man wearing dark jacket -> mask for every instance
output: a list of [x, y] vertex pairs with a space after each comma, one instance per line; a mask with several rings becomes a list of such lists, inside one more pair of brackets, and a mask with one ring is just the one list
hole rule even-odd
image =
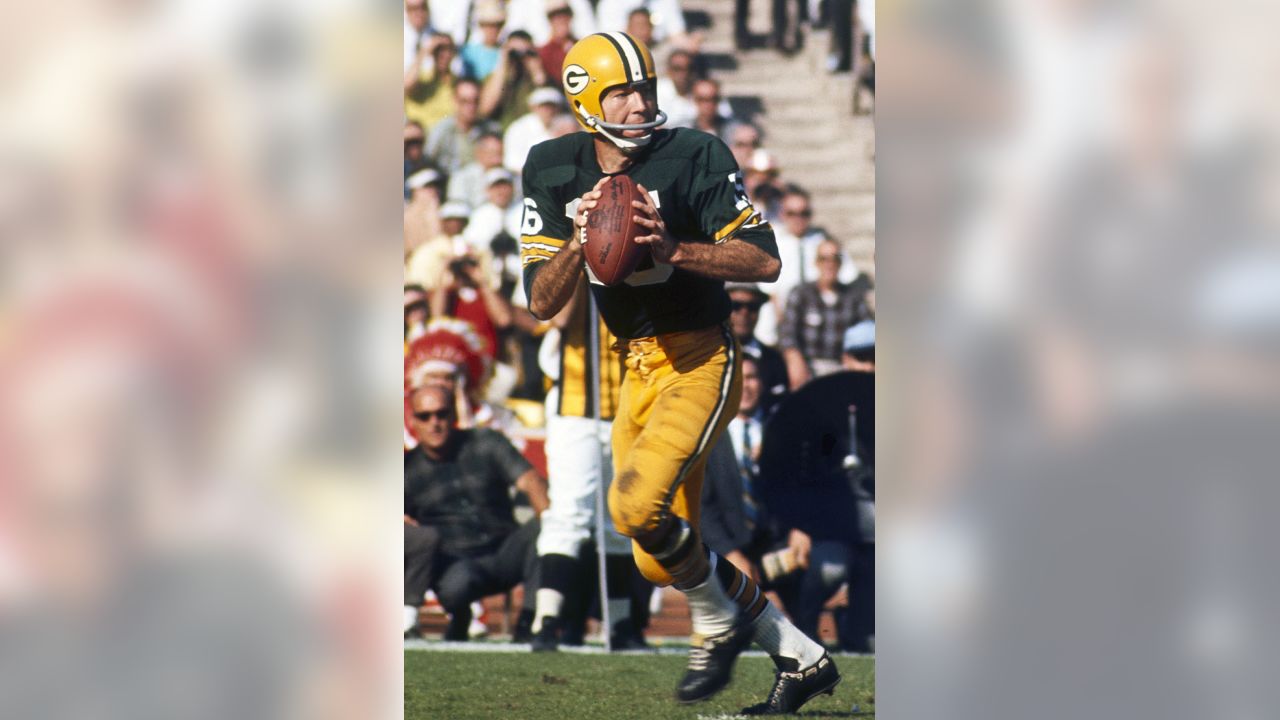
[[547, 507], [547, 484], [503, 435], [488, 429], [457, 429], [453, 394], [439, 387], [431, 386], [416, 389], [411, 398], [411, 430], [420, 444], [405, 454], [404, 520], [405, 524], [405, 591], [406, 629], [410, 629], [426, 590], [434, 589], [444, 609], [452, 615], [445, 640], [467, 640], [471, 601], [506, 590], [533, 578], [537, 565], [535, 542], [540, 525], [536, 520], [520, 525], [514, 519], [511, 486], [525, 493], [537, 515]]

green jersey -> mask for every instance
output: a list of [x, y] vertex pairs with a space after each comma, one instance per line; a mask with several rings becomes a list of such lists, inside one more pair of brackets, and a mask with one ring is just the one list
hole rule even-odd
[[[682, 128], [656, 131], [649, 147], [625, 173], [648, 190], [671, 235], [683, 242], [719, 243], [732, 238], [753, 244], [776, 258], [778, 254], [773, 231], [748, 200], [736, 162], [722, 140], [701, 131]], [[610, 332], [623, 340], [704, 328], [726, 321], [731, 307], [722, 282], [652, 260], [648, 255], [624, 282], [607, 288], [587, 272], [592, 292]], [[525, 287], [530, 290], [542, 264], [553, 257], [570, 237], [580, 197], [592, 189], [604, 174], [597, 163], [592, 134], [581, 132], [537, 144], [530, 151], [523, 170], [524, 210], [521, 250]]]

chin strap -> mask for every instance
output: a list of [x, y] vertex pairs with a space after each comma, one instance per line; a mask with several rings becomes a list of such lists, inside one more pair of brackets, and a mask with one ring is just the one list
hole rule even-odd
[[628, 138], [616, 135], [609, 131], [620, 132], [630, 130], [651, 130], [660, 126], [666, 122], [668, 116], [662, 110], [658, 110], [654, 121], [629, 125], [625, 124], [609, 123], [587, 112], [582, 106], [578, 105], [577, 109], [587, 125], [600, 133], [625, 152], [638, 150], [648, 145], [652, 139], [652, 132], [637, 138]]

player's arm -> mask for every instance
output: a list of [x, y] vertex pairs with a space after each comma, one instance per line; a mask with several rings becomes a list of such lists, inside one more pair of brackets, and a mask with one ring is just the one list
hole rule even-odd
[[[636, 238], [637, 243], [650, 245], [654, 259], [714, 279], [737, 282], [772, 282], [778, 279], [781, 268], [781, 260], [757, 246], [735, 238], [716, 244], [693, 242], [680, 242], [667, 232], [656, 208], [652, 208], [652, 201], [641, 185], [645, 203], [632, 202], [641, 212], [636, 215], [636, 222], [650, 230], [650, 234]], [[650, 205], [651, 210], [645, 211], [644, 204]]]
[[529, 290], [529, 311], [538, 319], [546, 321], [558, 313], [570, 300], [582, 272], [583, 260], [582, 248], [576, 237], [571, 237], [550, 260], [543, 262], [537, 270]]
[[701, 238], [689, 240], [673, 236], [667, 229], [664, 221], [647, 190], [641, 185], [641, 200], [633, 203], [636, 223], [650, 232], [638, 238], [636, 242], [650, 246], [654, 259], [713, 279], [743, 282], [771, 282], [777, 279], [781, 266], [773, 231], [747, 197], [740, 173], [730, 150], [719, 140], [708, 135], [694, 162], [694, 175], [689, 204], [695, 214]]

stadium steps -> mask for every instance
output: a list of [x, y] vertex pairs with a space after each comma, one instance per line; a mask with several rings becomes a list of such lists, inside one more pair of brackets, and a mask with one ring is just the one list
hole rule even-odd
[[[702, 50], [712, 57], [712, 72], [735, 107], [759, 107], [762, 112], [756, 119], [765, 132], [765, 147], [776, 156], [784, 179], [805, 187], [813, 196], [815, 222], [841, 241], [860, 267], [869, 268], [873, 260], [875, 225], [874, 121], [870, 116], [852, 114], [854, 86], [849, 74], [831, 75], [824, 69], [831, 38], [829, 31], [807, 31], [803, 48], [792, 56], [770, 49], [736, 50], [733, 38], [734, 3], [723, 0], [683, 0], [685, 12], [707, 34]], [[769, 24], [769, 0], [753, 0], [749, 31], [763, 35]]]

